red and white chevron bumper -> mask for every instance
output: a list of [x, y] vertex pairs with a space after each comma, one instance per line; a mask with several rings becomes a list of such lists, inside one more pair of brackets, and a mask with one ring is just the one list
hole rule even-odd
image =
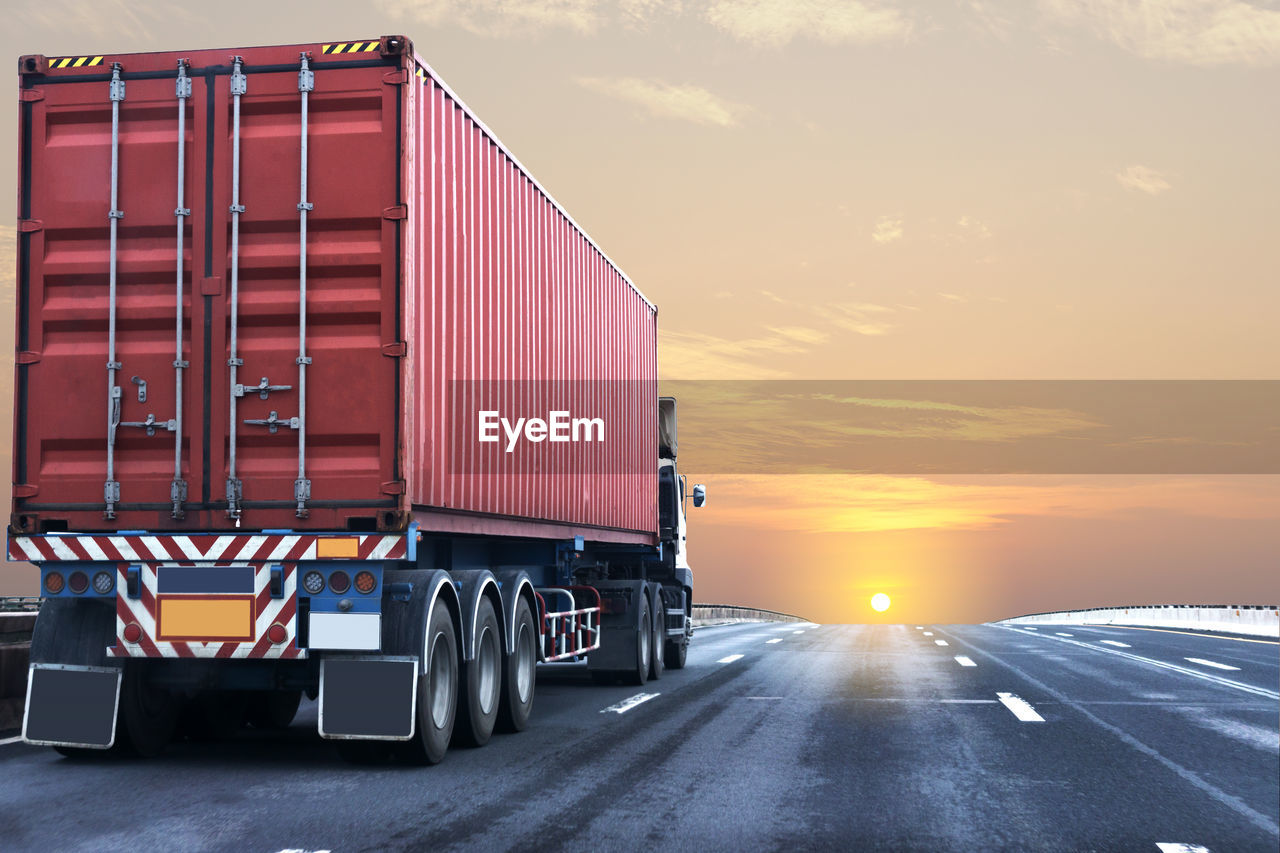
[[[139, 597], [128, 597], [124, 565], [117, 570], [116, 619], [116, 645], [108, 650], [109, 656], [135, 658], [212, 658], [237, 659], [304, 658], [307, 652], [297, 647], [297, 564], [286, 563], [279, 567], [282, 572], [281, 596], [273, 599], [270, 587], [272, 565], [259, 565], [254, 570], [253, 594], [158, 594], [157, 567], [163, 572], [164, 566], [141, 564], [139, 575]], [[177, 612], [177, 606], [188, 609], [210, 606], [240, 611], [229, 626], [235, 638], [194, 636], [182, 622], [208, 625], [209, 617], [192, 619], [189, 614]], [[270, 630], [277, 625], [274, 641]]]
[[291, 561], [322, 559], [378, 560], [406, 558], [408, 549], [408, 536], [376, 534], [355, 535], [271, 534], [222, 535], [153, 535], [143, 534], [109, 535], [68, 534], [9, 537], [8, 553], [10, 560], [38, 562], [51, 561], [167, 561], [216, 562]]

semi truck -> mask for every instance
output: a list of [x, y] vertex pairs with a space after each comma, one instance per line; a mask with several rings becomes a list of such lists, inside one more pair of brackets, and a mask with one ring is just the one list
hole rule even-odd
[[318, 732], [351, 761], [439, 763], [451, 744], [484, 745], [495, 730], [519, 731], [530, 723], [538, 666], [583, 661], [593, 681], [644, 683], [686, 663], [692, 595], [685, 517], [707, 494], [679, 475], [676, 400], [657, 395], [657, 309], [400, 35], [345, 42], [92, 56], [22, 56], [19, 61], [19, 195], [13, 493], [7, 556], [39, 567], [42, 603], [32, 639], [23, 739], [73, 755], [159, 752], [174, 736], [219, 737], [243, 725], [288, 726], [305, 695], [318, 703]]

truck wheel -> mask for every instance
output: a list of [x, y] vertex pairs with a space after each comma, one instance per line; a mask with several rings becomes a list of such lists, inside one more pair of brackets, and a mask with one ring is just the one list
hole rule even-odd
[[637, 685], [644, 685], [648, 679], [651, 665], [650, 661], [652, 648], [652, 629], [648, 599], [641, 593], [641, 600], [640, 613], [636, 646], [636, 660], [635, 669], [627, 672], [628, 680]]
[[147, 683], [137, 661], [127, 661], [125, 667], [121, 687], [116, 731], [117, 743], [123, 734], [133, 752], [142, 757], [152, 757], [162, 752], [172, 738], [178, 723], [180, 705], [176, 696], [166, 689], [153, 686]]
[[517, 603], [514, 625], [514, 652], [503, 658], [503, 687], [498, 724], [499, 730], [507, 732], [519, 732], [526, 728], [532, 711], [536, 681], [537, 647], [537, 631], [528, 601], [521, 596]]
[[301, 690], [276, 690], [258, 692], [250, 695], [246, 714], [248, 723], [257, 729], [278, 731], [288, 728], [295, 717], [300, 704], [302, 694]]
[[687, 657], [688, 643], [687, 639], [682, 638], [677, 640], [668, 640], [665, 645], [665, 653], [664, 657], [666, 667], [673, 670], [684, 669]]
[[659, 592], [656, 602], [656, 608], [653, 616], [650, 649], [651, 665], [649, 674], [652, 681], [660, 678], [664, 669], [664, 658], [663, 651], [665, 632], [665, 607], [661, 600]]
[[462, 724], [455, 728], [455, 738], [463, 745], [477, 747], [485, 745], [492, 735], [499, 711], [502, 683], [502, 646], [499, 625], [492, 603], [485, 597], [479, 603], [475, 628], [475, 658], [463, 664], [459, 695], [459, 719]]
[[425, 634], [423, 650], [426, 657], [426, 668], [418, 681], [416, 733], [410, 741], [396, 745], [395, 754], [409, 764], [437, 764], [445, 757], [453, 731], [458, 707], [458, 649], [453, 618], [442, 600], [433, 611]]

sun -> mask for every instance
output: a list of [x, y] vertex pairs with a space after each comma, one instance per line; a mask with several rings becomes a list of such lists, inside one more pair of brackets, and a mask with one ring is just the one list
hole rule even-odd
[[890, 607], [891, 601], [890, 597], [884, 593], [877, 593], [872, 596], [870, 603], [873, 609], [878, 612], [884, 612]]

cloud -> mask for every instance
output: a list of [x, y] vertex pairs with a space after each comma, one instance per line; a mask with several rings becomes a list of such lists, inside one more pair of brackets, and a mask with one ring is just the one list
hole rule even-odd
[[18, 5], [7, 13], [24, 27], [52, 30], [61, 35], [67, 34], [68, 22], [74, 22], [75, 30], [96, 39], [124, 36], [152, 41], [158, 38], [157, 30], [164, 31], [174, 24], [204, 25], [205, 17], [177, 4], [160, 6], [153, 8], [126, 0], [45, 0], [39, 3]]
[[662, 16], [679, 17], [683, 10], [683, 3], [679, 0], [620, 0], [618, 8], [625, 22], [630, 26], [642, 28], [648, 25], [654, 19]]
[[912, 33], [913, 21], [896, 8], [850, 0], [726, 0], [715, 0], [705, 13], [706, 20], [715, 27], [742, 41], [759, 46], [778, 48], [798, 38], [807, 38], [831, 44], [846, 43], [872, 43], [904, 40]]
[[972, 217], [966, 215], [960, 217], [957, 221], [957, 225], [962, 231], [967, 236], [974, 239], [987, 239], [991, 237], [992, 233], [989, 227], [984, 223]]
[[1116, 180], [1126, 189], [1140, 191], [1152, 195], [1157, 195], [1172, 188], [1162, 173], [1148, 167], [1140, 165], [1131, 165], [1115, 175]]
[[1019, 517], [1080, 518], [1113, 518], [1154, 510], [1187, 517], [1267, 519], [1280, 508], [1274, 485], [1229, 478], [1112, 477], [1102, 481], [1083, 477], [946, 477], [934, 478], [867, 475], [715, 475], [715, 511], [699, 518], [699, 523], [815, 533], [837, 533], [932, 529], [975, 530], [997, 528]]
[[[477, 35], [492, 37], [518, 36], [545, 30], [560, 29], [587, 35], [601, 24], [598, 0], [377, 0], [376, 5], [389, 16], [407, 18], [427, 24], [445, 24], [458, 26]], [[632, 4], [628, 6], [657, 6], [658, 4]]]
[[739, 124], [742, 118], [751, 112], [751, 108], [725, 100], [698, 86], [669, 84], [655, 79], [583, 77], [576, 79], [580, 86], [596, 92], [641, 106], [652, 116], [687, 121], [700, 124], [730, 127]]
[[664, 330], [660, 332], [660, 374], [663, 379], [697, 380], [702, 379], [771, 379], [786, 378], [790, 373], [777, 368], [758, 364], [759, 360], [779, 356], [805, 353], [828, 339], [828, 334], [813, 328], [798, 326], [769, 327], [763, 335], [742, 339], [730, 339], [702, 333], [683, 333]]
[[1239, 0], [1041, 0], [1041, 9], [1055, 21], [1080, 25], [1125, 50], [1145, 58], [1205, 66], [1236, 64], [1259, 66], [1273, 65], [1280, 61], [1280, 11]]
[[884, 245], [903, 238], [903, 219], [886, 216], [882, 216], [878, 219], [871, 238], [878, 244]]
[[896, 313], [893, 307], [868, 303], [833, 303], [814, 307], [815, 311], [837, 327], [865, 336], [881, 336], [889, 334], [896, 329], [896, 324], [890, 321], [887, 316]]

